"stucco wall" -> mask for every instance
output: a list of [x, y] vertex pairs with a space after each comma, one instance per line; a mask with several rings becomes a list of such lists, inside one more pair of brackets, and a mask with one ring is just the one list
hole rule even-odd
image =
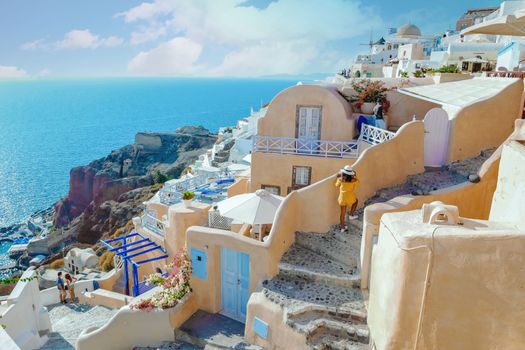
[[207, 256], [207, 273], [209, 277], [205, 280], [194, 277], [191, 281], [196, 303], [200, 308], [209, 312], [217, 312], [222, 309], [221, 300], [220, 248], [224, 247], [232, 249], [248, 254], [250, 259], [249, 288], [249, 293], [253, 293], [260, 288], [263, 280], [268, 279], [276, 275], [278, 271], [278, 264], [281, 257], [294, 241], [294, 233], [297, 227], [298, 215], [298, 195], [296, 191], [287, 196], [277, 211], [275, 220], [268, 239], [264, 242], [245, 237], [233, 232], [197, 226], [189, 228], [187, 232], [187, 243], [188, 249], [195, 248], [205, 251]]
[[[285, 317], [283, 308], [265, 298], [263, 294], [259, 292], [251, 295], [248, 306], [248, 313], [245, 328], [245, 338], [249, 343], [258, 345], [268, 350], [288, 350], [292, 349], [297, 350], [306, 350], [311, 348], [307, 346], [305, 336], [295, 331], [285, 323]], [[256, 316], [268, 325], [268, 336], [265, 340], [253, 331], [254, 317]]]
[[230, 186], [227, 191], [228, 197], [232, 197], [236, 195], [247, 193], [249, 192], [250, 188], [250, 179], [245, 177], [237, 177], [235, 183]]
[[9, 336], [14, 340], [18, 347], [24, 350], [36, 349], [42, 346], [47, 340], [46, 336], [40, 336], [39, 331], [51, 331], [51, 324], [47, 310], [42, 304], [39, 295], [38, 283], [36, 279], [32, 279], [37, 275], [31, 267], [22, 274], [21, 279], [31, 279], [28, 281], [19, 281], [7, 299], [7, 304], [8, 308], [0, 314], [0, 323], [5, 325], [5, 330]]
[[454, 108], [445, 106], [443, 108], [448, 112], [451, 119], [451, 125], [449, 141], [448, 162], [465, 159], [469, 157], [477, 156], [481, 150], [499, 146], [512, 132], [514, 127], [514, 121], [521, 117], [521, 109], [523, 89], [523, 80], [517, 78], [516, 81], [497, 95], [475, 103], [458, 111]]
[[525, 316], [525, 309], [517, 306], [516, 301], [525, 299], [525, 292], [521, 276], [525, 257], [521, 252], [525, 249], [525, 234], [499, 224], [495, 228], [485, 221], [462, 219], [463, 225], [431, 225], [422, 223], [419, 211], [383, 215], [379, 239], [374, 255], [369, 304], [368, 323], [372, 338], [378, 349], [520, 349], [525, 342], [525, 327], [521, 321]]
[[389, 120], [389, 127], [399, 127], [408, 122], [412, 121], [413, 116], [415, 115], [417, 120], [422, 120], [430, 109], [438, 107], [440, 106], [434, 103], [415, 98], [398, 92], [398, 91], [387, 91], [387, 98], [391, 105], [389, 110], [387, 113]]
[[349, 103], [334, 88], [317, 85], [297, 85], [284, 90], [273, 98], [264, 117], [259, 119], [258, 124], [258, 135], [265, 136], [283, 137], [296, 138], [296, 119], [298, 106], [319, 106], [322, 108], [321, 113], [321, 126], [320, 139], [334, 141], [347, 141], [352, 139], [354, 134], [354, 126], [355, 122], [352, 118], [352, 109]]
[[497, 187], [494, 196], [490, 214], [490, 220], [521, 223], [525, 228], [525, 219], [524, 215], [525, 211], [525, 183], [524, 179], [525, 173], [525, 145], [519, 142], [511, 141], [503, 150], [500, 165], [499, 177]]

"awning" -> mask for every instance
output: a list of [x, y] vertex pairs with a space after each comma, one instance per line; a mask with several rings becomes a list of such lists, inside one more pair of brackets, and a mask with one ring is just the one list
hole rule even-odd
[[474, 78], [471, 79], [447, 83], [397, 89], [400, 93], [431, 102], [442, 105], [461, 107], [467, 106], [479, 101], [496, 95], [509, 86], [516, 82], [518, 78]]
[[520, 10], [511, 15], [499, 16], [495, 18], [469, 27], [460, 32], [465, 35], [476, 34], [498, 35], [519, 36], [525, 36], [525, 12]]

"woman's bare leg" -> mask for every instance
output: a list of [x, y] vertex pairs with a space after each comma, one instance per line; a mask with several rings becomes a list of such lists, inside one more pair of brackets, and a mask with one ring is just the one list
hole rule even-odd
[[358, 200], [356, 200], [352, 205], [350, 211], [350, 215], [353, 216], [355, 212], [358, 205]]
[[340, 206], [341, 211], [340, 214], [340, 222], [341, 228], [344, 228], [346, 225], [346, 215], [347, 207], [345, 206]]

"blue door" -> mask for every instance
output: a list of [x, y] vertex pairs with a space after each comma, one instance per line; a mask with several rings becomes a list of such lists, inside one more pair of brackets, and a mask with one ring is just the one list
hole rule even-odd
[[222, 308], [221, 313], [231, 318], [239, 321], [245, 323], [247, 308], [249, 285], [249, 255], [238, 251], [222, 247], [221, 250], [221, 298]]

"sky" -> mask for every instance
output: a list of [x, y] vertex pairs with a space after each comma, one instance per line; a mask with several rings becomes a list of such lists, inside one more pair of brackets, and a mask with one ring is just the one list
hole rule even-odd
[[501, 0], [442, 0], [438, 1], [416, 0], [152, 0], [145, 1], [127, 0], [0, 0], [0, 78], [27, 77], [108, 77], [133, 76], [250, 77], [331, 73], [349, 65], [356, 54], [366, 52], [371, 33], [376, 40], [389, 29], [409, 22], [419, 26], [424, 34], [440, 33], [455, 26], [455, 22], [467, 8], [498, 6]]

